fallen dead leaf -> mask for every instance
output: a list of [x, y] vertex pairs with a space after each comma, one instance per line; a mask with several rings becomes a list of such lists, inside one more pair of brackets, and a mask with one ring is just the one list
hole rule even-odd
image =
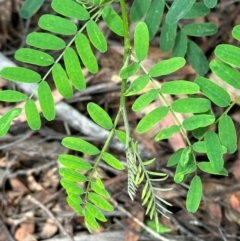
[[50, 218], [48, 218], [45, 223], [42, 229], [41, 233], [40, 237], [41, 235], [41, 238], [49, 238], [53, 236], [57, 232], [58, 228], [55, 222]]
[[35, 228], [34, 227], [34, 222], [33, 220], [29, 220], [27, 221], [26, 221], [20, 224], [20, 226], [16, 231], [15, 235], [15, 239], [19, 241], [23, 241], [23, 240], [28, 234], [32, 234], [33, 233]]

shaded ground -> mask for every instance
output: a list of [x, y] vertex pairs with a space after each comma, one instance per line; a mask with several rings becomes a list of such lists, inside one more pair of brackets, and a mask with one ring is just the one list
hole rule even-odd
[[[185, 201], [188, 184], [175, 185], [172, 178], [174, 169], [166, 169], [165, 165], [172, 152], [185, 145], [184, 141], [180, 135], [176, 135], [167, 142], [153, 143], [152, 138], [161, 127], [169, 125], [173, 122], [169, 116], [161, 125], [144, 135], [137, 134], [134, 128], [140, 117], [149, 112], [160, 103], [154, 102], [141, 113], [130, 113], [130, 107], [134, 99], [129, 99], [127, 104], [129, 108], [129, 120], [131, 124], [133, 136], [141, 143], [143, 156], [157, 156], [154, 169], [169, 173], [169, 178], [164, 182], [163, 186], [173, 188], [172, 192], [160, 193], [161, 197], [172, 203], [170, 219], [160, 216], [160, 221], [168, 231], [164, 236], [154, 236], [142, 230], [148, 218], [144, 216], [144, 209], [141, 205], [139, 193], [133, 203], [127, 195], [127, 173], [114, 170], [102, 164], [99, 168], [99, 172], [107, 188], [112, 195], [113, 202], [116, 208], [114, 212], [109, 214], [107, 223], [102, 224], [100, 230], [89, 236], [84, 225], [83, 218], [76, 217], [65, 201], [66, 196], [59, 183], [57, 156], [68, 151], [59, 144], [62, 138], [68, 135], [80, 136], [92, 142], [100, 147], [103, 143], [107, 133], [97, 128], [86, 115], [86, 102], [92, 101], [101, 105], [114, 117], [118, 107], [120, 84], [118, 73], [121, 67], [123, 50], [121, 40], [106, 29], [102, 22], [99, 22], [109, 41], [109, 51], [104, 54], [97, 53], [101, 69], [97, 75], [93, 76], [84, 69], [88, 84], [87, 89], [80, 93], [76, 92], [73, 99], [67, 101], [61, 99], [57, 92], [53, 90], [57, 106], [57, 120], [48, 123], [43, 120], [43, 128], [37, 132], [30, 131], [24, 119], [15, 122], [8, 135], [0, 139], [0, 240], [17, 240], [21, 241], [42, 240], [71, 240], [69, 236], [74, 236], [74, 240], [132, 241], [141, 240], [240, 240], [240, 165], [239, 150], [233, 155], [225, 156], [225, 166], [230, 173], [228, 177], [221, 178], [205, 174], [200, 174], [204, 182], [204, 199], [197, 214], [189, 214], [185, 208]], [[0, 1], [0, 16], [1, 24], [0, 39], [1, 45], [0, 68], [20, 63], [14, 62], [13, 56], [16, 49], [26, 46], [24, 40], [28, 32], [38, 31], [37, 20], [42, 13], [50, 12], [49, 0], [31, 20], [23, 21], [17, 16], [22, 0], [15, 0], [16, 6], [11, 6], [10, 1]], [[218, 43], [226, 43], [239, 44], [232, 39], [231, 32], [233, 26], [240, 23], [240, 1], [225, 0], [220, 2], [215, 10], [204, 19], [198, 19], [199, 22], [210, 21], [215, 22], [219, 28], [219, 32], [214, 36], [207, 38], [198, 38], [197, 41], [206, 54], [209, 60], [214, 58], [213, 49]], [[157, 47], [159, 40], [157, 36], [151, 43], [149, 55], [144, 64], [148, 67], [162, 59], [168, 58], [170, 54], [162, 53]], [[196, 72], [187, 64], [181, 71], [159, 80], [159, 83], [172, 79], [182, 79], [193, 80]], [[110, 150], [126, 165], [124, 150], [121, 145], [113, 143]], [[11, 84], [0, 79], [0, 88], [22, 89], [27, 93], [32, 93], [28, 86]], [[240, 125], [239, 106], [236, 106], [230, 113], [234, 120], [238, 134]], [[3, 114], [10, 106], [0, 103], [0, 110]], [[232, 99], [239, 95], [236, 91], [229, 89]], [[46, 73], [46, 69], [35, 68], [42, 74]], [[218, 80], [213, 74], [209, 73], [211, 79]], [[215, 109], [216, 113], [222, 114], [222, 109]], [[123, 124], [120, 120], [119, 129], [123, 128]], [[84, 156], [92, 162], [90, 157]]]

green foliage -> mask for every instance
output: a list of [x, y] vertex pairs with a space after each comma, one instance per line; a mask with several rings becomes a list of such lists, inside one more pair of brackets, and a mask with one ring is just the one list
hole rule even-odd
[[[60, 154], [58, 158], [60, 181], [67, 193], [67, 201], [77, 214], [84, 217], [86, 226], [89, 230], [99, 228], [99, 221], [103, 222], [107, 221], [103, 211], [112, 212], [113, 207], [110, 201], [111, 196], [98, 174], [97, 169], [101, 160], [115, 170], [124, 170], [125, 165], [107, 149], [114, 135], [125, 145], [128, 177], [128, 184], [127, 188], [130, 198], [134, 199], [136, 193], [140, 188], [142, 203], [146, 208], [146, 213], [159, 229], [158, 214], [168, 215], [166, 205], [172, 205], [156, 194], [156, 191], [168, 191], [169, 189], [160, 188], [158, 184], [168, 178], [166, 174], [150, 169], [156, 159], [142, 160], [138, 148], [138, 144], [130, 135], [125, 104], [127, 97], [137, 95], [131, 109], [136, 113], [146, 108], [154, 101], [160, 99], [162, 104], [141, 118], [135, 129], [140, 133], [147, 132], [157, 125], [169, 114], [173, 116], [175, 123], [160, 130], [154, 138], [155, 142], [167, 139], [180, 132], [188, 145], [176, 151], [168, 160], [167, 167], [175, 168], [174, 181], [178, 183], [188, 182], [192, 178], [186, 201], [186, 207], [189, 212], [196, 212], [200, 204], [202, 196], [202, 183], [199, 173], [204, 172], [209, 174], [227, 176], [228, 172], [224, 167], [224, 153], [233, 154], [237, 148], [237, 137], [234, 123], [229, 114], [230, 110], [239, 99], [231, 100], [228, 91], [204, 76], [210, 68], [221, 80], [236, 89], [240, 89], [239, 79], [240, 55], [240, 48], [229, 44], [219, 44], [214, 51], [218, 59], [212, 60], [209, 64], [205, 55], [199, 46], [191, 40], [191, 36], [195, 37], [212, 36], [218, 31], [214, 23], [186, 23], [181, 19], [193, 19], [206, 16], [217, 3], [217, 0], [205, 0], [201, 3], [194, 0], [175, 0], [170, 4], [162, 0], [134, 0], [127, 14], [124, 1], [120, 0], [121, 14], [118, 14], [112, 4], [115, 0], [53, 0], [50, 4], [55, 13], [41, 15], [38, 24], [40, 31], [31, 33], [26, 38], [27, 47], [17, 50], [15, 54], [16, 60], [29, 64], [30, 68], [20, 67], [6, 67], [0, 71], [0, 76], [11, 81], [38, 85], [36, 89], [43, 117], [49, 121], [55, 119], [55, 105], [50, 86], [46, 79], [51, 76], [58, 91], [64, 98], [71, 98], [75, 90], [82, 91], [87, 88], [82, 69], [83, 64], [93, 74], [98, 73], [99, 69], [95, 51], [106, 52], [108, 48], [107, 40], [98, 25], [98, 20], [102, 19], [111, 31], [120, 37], [124, 45], [124, 61], [119, 75], [122, 80], [122, 89], [119, 109], [116, 117], [112, 118], [100, 105], [89, 101], [86, 107], [88, 115], [95, 123], [109, 132], [105, 144], [101, 147], [77, 137], [65, 137], [62, 141], [63, 146], [73, 151], [75, 154]], [[16, 90], [2, 90], [0, 94], [0, 100], [4, 102], [18, 102], [25, 101], [24, 107], [11, 109], [0, 117], [0, 138], [7, 134], [12, 121], [24, 111], [29, 127], [33, 130], [41, 129], [41, 116], [32, 95], [28, 96]], [[160, 61], [149, 68], [143, 66], [149, 52], [149, 43], [160, 31], [159, 46], [162, 51], [171, 53], [172, 57]], [[182, 68], [188, 61], [198, 75], [193, 82], [184, 79], [168, 81], [159, 85], [155, 78], [174, 73]], [[25, 18], [30, 18], [45, 1], [26, 0], [20, 14]], [[48, 68], [46, 76], [42, 77], [35, 71], [31, 70], [32, 65]], [[234, 38], [240, 41], [240, 26], [235, 26], [232, 32]], [[130, 13], [130, 21], [136, 23], [132, 37], [130, 33], [127, 17]], [[89, 155], [95, 158], [94, 166], [80, 156]], [[117, 129], [121, 116], [124, 122], [125, 130], [121, 131]], [[216, 118], [213, 106], [225, 109]], [[188, 113], [184, 120], [179, 120], [176, 113]], [[206, 161], [199, 161], [196, 153], [205, 154]], [[165, 95], [172, 95], [174, 100], [171, 104]], [[82, 22], [80, 29], [72, 19]], [[65, 36], [70, 39], [66, 45]], [[161, 18], [166, 11], [166, 19]], [[126, 83], [131, 80], [129, 87]], [[180, 99], [178, 95], [185, 95]], [[188, 134], [194, 138], [189, 139]], [[216, 125], [217, 131], [213, 131]]]

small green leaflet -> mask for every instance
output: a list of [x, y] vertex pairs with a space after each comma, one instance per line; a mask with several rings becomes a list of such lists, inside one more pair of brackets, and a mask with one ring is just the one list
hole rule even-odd
[[29, 126], [32, 130], [39, 130], [41, 126], [41, 119], [37, 109], [37, 107], [35, 103], [32, 99], [30, 99], [26, 102], [25, 107], [25, 113], [27, 121], [27, 122]]
[[163, 106], [159, 107], [150, 112], [141, 119], [136, 128], [136, 129], [139, 133], [143, 133], [147, 131], [153, 127], [154, 125], [160, 121], [168, 114], [169, 110], [167, 107]]
[[45, 118], [49, 121], [53, 120], [55, 118], [55, 114], [56, 114], [54, 101], [51, 90], [47, 82], [45, 81], [43, 81], [39, 84], [38, 89], [38, 97], [39, 101], [42, 111], [43, 114]]
[[169, 159], [167, 163], [167, 167], [171, 167], [172, 166], [177, 165], [180, 160], [182, 153], [184, 150], [184, 148], [181, 148], [177, 150]]
[[226, 147], [228, 153], [234, 153], [237, 149], [237, 139], [236, 130], [233, 121], [230, 116], [226, 115], [220, 119], [218, 126], [219, 136], [220, 142], [221, 140], [222, 145]]
[[48, 54], [38, 50], [27, 48], [20, 48], [20, 49], [16, 51], [14, 56], [16, 60], [26, 63], [27, 63], [39, 66], [48, 66], [53, 64], [54, 62], [54, 61], [53, 57]]
[[193, 5], [196, 1], [197, 0], [175, 0], [171, 6], [166, 16], [166, 21], [169, 25], [177, 23], [181, 18], [183, 18], [186, 13], [191, 9]]
[[41, 76], [36, 72], [32, 70], [26, 68], [20, 67], [4, 67], [0, 72], [0, 76], [5, 79], [17, 82], [26, 83], [37, 83], [41, 80]]
[[89, 192], [88, 197], [90, 201], [98, 207], [106, 211], [109, 211], [110, 212], [114, 210], [113, 206], [105, 199], [98, 195], [98, 194], [91, 192]]
[[210, 10], [209, 8], [204, 5], [206, 4], [199, 2], [201, 3], [196, 2], [188, 12], [184, 15], [183, 19], [194, 19], [200, 17], [207, 16], [205, 15], [209, 14]]
[[83, 203], [83, 202], [80, 196], [72, 193], [68, 193], [68, 197], [75, 203], [78, 204], [78, 205]]
[[148, 27], [145, 22], [142, 22], [138, 23], [135, 29], [134, 36], [134, 46], [136, 57], [139, 61], [143, 61], [147, 56], [148, 51], [149, 47], [149, 34]]
[[181, 183], [184, 182], [189, 175], [190, 174], [196, 171], [196, 166], [194, 162], [194, 158], [193, 160], [192, 155], [190, 155], [189, 158], [188, 162], [183, 166], [180, 162], [180, 160], [179, 160], [174, 177], [174, 181], [177, 183]]
[[179, 162], [184, 168], [187, 164], [188, 164], [191, 152], [191, 148], [190, 147], [186, 147], [182, 152]]
[[88, 201], [86, 204], [86, 209], [88, 209], [91, 214], [97, 219], [100, 221], [104, 222], [108, 221], [107, 220], [100, 210], [90, 203]]
[[140, 67], [140, 65], [138, 63], [134, 62], [133, 62], [127, 66], [122, 68], [119, 74], [119, 76], [123, 79], [127, 79], [135, 74], [139, 71]]
[[222, 147], [220, 143], [220, 141], [216, 133], [212, 131], [208, 131], [205, 136], [205, 144], [207, 152], [208, 159], [210, 160], [211, 165], [215, 171], [220, 171], [223, 169], [224, 161], [222, 156], [223, 154]]
[[126, 138], [127, 140], [126, 133], [123, 131], [119, 130], [115, 130], [116, 137], [118, 138], [121, 143], [125, 145], [126, 143]]
[[[201, 153], [205, 153], [207, 152], [206, 147], [205, 141], [197, 141], [199, 142], [195, 142], [193, 145], [193, 150], [196, 152]], [[227, 151], [226, 147], [222, 145], [222, 153], [226, 153]]]
[[84, 21], [89, 19], [90, 16], [88, 11], [79, 4], [71, 0], [63, 0], [65, 1], [59, 0], [53, 0], [51, 4], [51, 6], [53, 9], [53, 10], [62, 15], [71, 18], [73, 18]]
[[99, 185], [95, 182], [91, 182], [91, 189], [96, 193], [106, 198], [110, 198], [111, 197], [110, 195], [104, 187], [103, 188], [98, 186]]
[[57, 89], [62, 96], [67, 99], [72, 97], [73, 96], [73, 92], [72, 87], [69, 81], [66, 73], [62, 66], [58, 63], [57, 63], [53, 66], [52, 70], [52, 74], [55, 85]]
[[86, 226], [88, 225], [95, 229], [99, 229], [99, 226], [94, 216], [89, 210], [89, 209], [86, 208], [85, 211], [85, 216], [84, 214], [85, 218]]
[[186, 53], [187, 49], [188, 41], [186, 34], [184, 32], [180, 31], [177, 35], [175, 41], [175, 42], [172, 53], [172, 57], [184, 57]]
[[32, 17], [38, 10], [43, 4], [45, 0], [25, 0], [22, 5], [21, 9], [20, 10], [20, 16], [25, 19], [28, 19]]
[[240, 25], [238, 25], [234, 27], [232, 31], [232, 35], [236, 40], [240, 41]]
[[11, 124], [12, 120], [19, 116], [21, 114], [22, 110], [21, 108], [14, 108], [12, 109], [1, 116], [0, 121], [0, 137], [1, 137], [5, 136], [9, 129]]
[[28, 34], [26, 39], [26, 43], [31, 46], [42, 49], [51, 50], [60, 50], [64, 48], [65, 48], [66, 44], [61, 38], [54, 35], [47, 33], [43, 33], [33, 32], [29, 34]]
[[218, 1], [219, 0], [204, 0], [204, 4], [209, 8], [214, 8], [216, 5]]
[[15, 90], [3, 90], [1, 91], [0, 92], [0, 101], [7, 102], [19, 102], [27, 100], [28, 96], [25, 94]]
[[149, 227], [152, 230], [160, 234], [163, 234], [171, 232], [172, 230], [169, 228], [160, 223], [155, 224], [157, 223], [156, 222], [151, 220], [147, 220], [146, 224], [148, 228]]
[[214, 52], [216, 56], [224, 62], [229, 64], [234, 65], [238, 67], [240, 67], [240, 48], [232, 45], [226, 44], [221, 44], [216, 47]]
[[[57, 34], [68, 35], [75, 35], [77, 32], [77, 26], [71, 21], [67, 19], [57, 16], [49, 14], [45, 14], [41, 16], [38, 23], [39, 27], [43, 29]], [[52, 24], [49, 24], [50, 23]]]
[[113, 123], [110, 117], [106, 111], [98, 105], [92, 102], [89, 102], [87, 105], [87, 110], [90, 116], [97, 124], [105, 129], [109, 130], [113, 127]]
[[90, 143], [82, 139], [74, 137], [65, 137], [62, 141], [62, 145], [67, 148], [70, 149], [78, 151], [88, 155], [96, 155], [100, 153], [100, 150], [96, 147]]
[[158, 97], [159, 94], [157, 90], [153, 89], [150, 90], [137, 98], [132, 106], [132, 110], [135, 112], [140, 111], [146, 107], [148, 105], [154, 100]]
[[116, 158], [112, 155], [106, 152], [104, 152], [102, 156], [103, 160], [109, 165], [118, 170], [124, 170], [125, 168], [121, 162]]
[[212, 81], [206, 78], [202, 77], [197, 77], [194, 81], [195, 83], [199, 85], [202, 93], [209, 98], [212, 102], [221, 107], [225, 107], [229, 105], [231, 101], [230, 95], [229, 95], [227, 91]]
[[179, 95], [182, 94], [194, 94], [198, 92], [199, 92], [200, 88], [198, 85], [192, 82], [187, 81], [183, 80], [174, 80], [176, 81], [165, 82], [161, 87], [161, 92], [165, 94]]
[[87, 33], [89, 37], [90, 40], [94, 46], [96, 48], [101, 52], [103, 53], [107, 51], [107, 43], [104, 35], [100, 29], [99, 28], [96, 22], [92, 20], [89, 20], [86, 27]]
[[184, 99], [179, 99], [175, 100], [172, 104], [172, 107], [173, 111], [180, 113], [202, 113], [208, 111], [211, 107], [211, 103], [208, 99], [202, 98], [182, 98]]
[[134, 0], [131, 7], [130, 12], [130, 18], [131, 22], [137, 22], [141, 20], [144, 16], [148, 10], [150, 6], [151, 2], [151, 0], [144, 0], [146, 1], [138, 0]]
[[125, 96], [129, 96], [134, 95], [142, 90], [146, 87], [150, 80], [150, 76], [146, 74], [142, 74], [144, 75], [141, 75], [132, 82], [125, 94]]
[[149, 73], [152, 77], [156, 77], [169, 74], [174, 72], [181, 68], [185, 65], [185, 59], [181, 57], [174, 57], [167, 60], [164, 60], [156, 64], [150, 69]]
[[70, 196], [67, 197], [67, 202], [72, 209], [80, 216], [83, 216], [83, 211], [82, 207], [78, 204], [77, 204], [72, 200]]
[[210, 163], [211, 162], [202, 162], [198, 163], [199, 170], [200, 169], [204, 172], [211, 174], [218, 175], [228, 176], [228, 171], [224, 168], [220, 171], [219, 172], [213, 169]]
[[218, 60], [212, 60], [210, 63], [210, 67], [213, 72], [224, 81], [230, 85], [237, 89], [240, 89], [240, 83], [239, 78], [240, 80], [240, 75], [239, 71], [234, 68], [233, 67]]
[[80, 91], [84, 90], [86, 87], [86, 83], [79, 60], [79, 59], [75, 51], [70, 47], [65, 50], [64, 55], [63, 57], [66, 70], [67, 73], [75, 88]]
[[60, 182], [63, 187], [65, 188], [68, 193], [77, 194], [75, 195], [80, 195], [84, 193], [83, 189], [78, 185], [75, 183], [68, 180], [64, 178], [61, 178]]
[[209, 36], [213, 35], [218, 32], [216, 31], [218, 30], [216, 25], [212, 23], [192, 23], [185, 25], [182, 30], [186, 35], [191, 36], [201, 37], [202, 36]]
[[170, 25], [165, 22], [167, 21], [164, 21], [163, 24], [161, 31], [160, 40], [160, 47], [163, 52], [169, 52], [173, 47], [175, 42], [177, 27], [177, 23]]
[[193, 41], [189, 41], [188, 43], [187, 52], [187, 57], [191, 65], [198, 74], [203, 76], [204, 75], [207, 73], [209, 67], [208, 66], [208, 61], [206, 57], [199, 46], [195, 43]]
[[192, 179], [190, 186], [187, 196], [186, 205], [186, 207], [189, 213], [190, 212], [195, 213], [197, 210], [200, 204], [202, 196], [202, 191], [203, 191], [201, 178], [197, 175]]
[[171, 125], [173, 126], [167, 127], [163, 129], [156, 135], [154, 139], [156, 142], [162, 140], [170, 138], [170, 137], [179, 132], [180, 132], [180, 127], [176, 125]]
[[146, 16], [144, 22], [147, 24], [149, 32], [149, 38], [150, 40], [154, 37], [158, 30], [161, 22], [163, 13], [165, 6], [165, 2], [162, 0], [153, 0], [146, 14]]
[[87, 38], [84, 34], [80, 33], [76, 36], [75, 41], [76, 46], [80, 57], [83, 62], [83, 63], [90, 72], [93, 73], [93, 74], [98, 72], [98, 64], [95, 55], [94, 55], [89, 42]]
[[74, 182], [86, 182], [87, 180], [86, 176], [85, 176], [82, 174], [72, 169], [60, 167], [59, 169], [59, 173], [61, 176], [67, 180]]
[[58, 160], [63, 166], [67, 166], [65, 167], [81, 170], [86, 170], [86, 171], [91, 169], [92, 167], [92, 165], [88, 162], [81, 158], [72, 155], [64, 154], [60, 154]]
[[113, 8], [107, 6], [103, 9], [103, 13], [102, 16], [104, 21], [111, 30], [115, 33], [120, 36], [124, 36], [123, 23], [123, 22], [121, 18], [116, 12]]
[[214, 123], [215, 119], [214, 115], [204, 114], [199, 114], [201, 115], [196, 115], [189, 117], [182, 122], [184, 129], [189, 130], [189, 131], [192, 130], [202, 127], [208, 126]]

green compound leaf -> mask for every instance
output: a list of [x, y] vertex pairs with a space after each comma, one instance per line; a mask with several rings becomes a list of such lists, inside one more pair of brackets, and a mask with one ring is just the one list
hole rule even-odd
[[89, 209], [86, 208], [85, 211], [85, 219], [86, 225], [88, 225], [95, 229], [99, 229], [99, 225], [96, 220], [94, 216], [89, 210]]
[[63, 187], [65, 188], [68, 193], [77, 194], [75, 195], [80, 195], [84, 193], [84, 191], [79, 185], [64, 178], [61, 178], [60, 182]]
[[79, 205], [83, 203], [83, 202], [80, 196], [72, 193], [68, 193], [68, 197], [75, 203]]
[[62, 145], [67, 148], [69, 149], [78, 151], [88, 155], [96, 155], [100, 153], [100, 150], [96, 147], [90, 143], [82, 139], [74, 137], [65, 137], [62, 141]]
[[172, 53], [172, 57], [184, 57], [187, 51], [187, 47], [188, 43], [187, 35], [183, 32], [182, 31], [177, 34], [175, 42]]
[[140, 67], [140, 65], [138, 63], [134, 62], [133, 62], [127, 66], [122, 68], [119, 74], [119, 76], [123, 79], [127, 79], [135, 74], [139, 71]]
[[184, 129], [189, 130], [189, 131], [192, 130], [202, 127], [205, 127], [210, 125], [215, 122], [215, 117], [213, 115], [205, 114], [201, 114], [199, 115], [195, 115], [188, 118], [184, 120], [182, 124], [183, 124]]
[[69, 0], [63, 0], [65, 1], [59, 0], [53, 0], [51, 4], [51, 6], [53, 9], [53, 10], [62, 15], [71, 18], [73, 18], [84, 21], [84, 20], [88, 20], [90, 16], [87, 10], [84, 8], [79, 4], [73, 1]]
[[85, 176], [82, 174], [72, 169], [66, 168], [59, 168], [59, 174], [64, 178], [67, 180], [74, 182], [86, 182], [87, 180], [86, 176]]
[[103, 9], [103, 13], [102, 15], [103, 19], [106, 24], [110, 29], [111, 30], [115, 33], [120, 36], [124, 36], [123, 23], [123, 22], [121, 18], [116, 12], [115, 10], [108, 6]]
[[39, 130], [41, 126], [41, 119], [37, 109], [37, 107], [35, 103], [32, 99], [30, 99], [26, 102], [25, 107], [25, 113], [27, 121], [27, 122], [29, 126], [32, 130]]
[[192, 23], [184, 26], [182, 30], [186, 35], [199, 37], [204, 36], [209, 36], [213, 35], [218, 32], [216, 31], [218, 30], [216, 25], [212, 23]]
[[93, 73], [93, 74], [98, 72], [98, 64], [95, 55], [94, 55], [89, 42], [87, 38], [84, 34], [80, 33], [76, 36], [75, 41], [76, 46], [80, 57], [83, 63], [90, 72]]
[[113, 123], [110, 117], [107, 112], [98, 105], [92, 102], [91, 102], [87, 104], [87, 110], [90, 116], [93, 120], [95, 122], [100, 126], [104, 128], [105, 129], [109, 130], [113, 127]]
[[165, 2], [162, 0], [153, 0], [146, 14], [146, 16], [144, 22], [147, 24], [149, 32], [149, 38], [150, 40], [154, 37], [158, 30], [162, 17], [165, 6]]
[[237, 89], [240, 89], [240, 83], [239, 78], [240, 80], [240, 74], [236, 69], [229, 65], [222, 62], [223, 61], [216, 60], [212, 60], [210, 63], [210, 67], [213, 72], [225, 82]]
[[144, 16], [148, 10], [150, 6], [151, 2], [151, 0], [144, 0], [146, 1], [138, 0], [134, 0], [131, 7], [130, 12], [130, 18], [131, 22], [137, 22], [141, 20]]
[[180, 132], [180, 127], [176, 125], [172, 125], [172, 126], [165, 128], [158, 133], [155, 137], [154, 139], [156, 142], [162, 140], [170, 138], [170, 137], [179, 132]]
[[169, 25], [177, 23], [181, 18], [183, 18], [186, 13], [191, 9], [193, 5], [196, 1], [197, 0], [175, 0], [171, 6], [166, 16], [166, 21]]
[[218, 126], [219, 136], [220, 142], [221, 140], [222, 145], [226, 147], [228, 153], [234, 153], [237, 149], [237, 139], [236, 130], [233, 121], [230, 116], [226, 115], [220, 119]]
[[91, 187], [94, 192], [106, 198], [110, 198], [111, 197], [110, 195], [105, 188], [99, 187], [99, 185], [95, 182], [91, 182]]
[[134, 46], [136, 57], [139, 61], [143, 61], [147, 56], [148, 51], [149, 47], [149, 34], [148, 27], [145, 22], [142, 22], [138, 23], [135, 29], [134, 36]]
[[204, 0], [204, 4], [209, 8], [214, 8], [216, 5], [218, 1], [219, 0]]
[[[195, 142], [193, 145], [193, 150], [199, 153], [207, 153], [205, 141], [197, 141], [199, 142]], [[227, 150], [225, 146], [222, 146], [222, 153], [227, 153]]]
[[194, 81], [195, 83], [199, 85], [202, 93], [209, 98], [212, 102], [221, 107], [225, 107], [229, 105], [231, 101], [231, 100], [230, 96], [226, 90], [221, 87], [210, 80], [206, 78], [202, 77], [197, 77]]
[[140, 111], [146, 107], [148, 105], [159, 96], [157, 95], [159, 94], [157, 90], [153, 89], [152, 89], [150, 90], [137, 98], [132, 106], [132, 110], [135, 112]]
[[213, 169], [210, 163], [211, 162], [202, 162], [198, 163], [199, 170], [200, 169], [204, 172], [211, 174], [218, 175], [228, 176], [228, 171], [224, 168], [220, 171], [219, 172]]
[[32, 32], [33, 33], [28, 34], [26, 39], [26, 43], [31, 46], [42, 49], [51, 50], [61, 50], [61, 49], [65, 48], [66, 44], [62, 39], [54, 35], [48, 33], [44, 33]]
[[142, 74], [144, 75], [141, 75], [132, 82], [125, 94], [125, 96], [129, 96], [134, 95], [139, 92], [143, 90], [146, 87], [150, 80], [150, 76], [146, 74]]
[[41, 51], [27, 48], [22, 48], [16, 51], [14, 56], [16, 60], [26, 63], [27, 63], [39, 66], [48, 66], [53, 64], [54, 62], [54, 61], [53, 57], [48, 54]]
[[98, 207], [106, 211], [109, 211], [110, 212], [114, 210], [113, 206], [105, 199], [100, 196], [99, 195], [92, 192], [89, 192], [88, 197], [90, 201]]
[[204, 3], [195, 3], [189, 11], [184, 15], [183, 19], [194, 19], [200, 17], [207, 16], [205, 15], [209, 14], [210, 10], [208, 7], [206, 7]]
[[136, 129], [139, 133], [143, 133], [147, 131], [153, 127], [154, 125], [160, 121], [168, 114], [169, 110], [167, 107], [163, 106], [159, 107], [150, 112], [141, 119], [136, 128]]
[[20, 16], [25, 19], [28, 19], [32, 17], [40, 8], [43, 4], [45, 0], [25, 0], [23, 3], [23, 4], [20, 11]]
[[199, 92], [200, 88], [198, 85], [192, 82], [187, 81], [183, 80], [174, 80], [176, 81], [172, 81], [163, 83], [162, 87], [161, 88], [161, 92], [165, 94], [179, 95], [182, 94], [194, 94], [198, 92]]
[[167, 167], [170, 167], [178, 164], [180, 160], [182, 153], [184, 150], [184, 148], [181, 148], [177, 150], [169, 159], [167, 163]]
[[5, 79], [17, 82], [26, 83], [37, 83], [41, 80], [41, 76], [36, 72], [32, 70], [26, 68], [20, 67], [4, 67], [0, 72], [0, 76]]
[[190, 186], [187, 196], [186, 205], [186, 207], [189, 213], [190, 212], [195, 213], [197, 210], [200, 204], [202, 196], [202, 192], [203, 190], [201, 178], [197, 175], [192, 179]]
[[104, 222], [108, 221], [107, 220], [101, 211], [93, 205], [91, 203], [87, 202], [86, 204], [86, 208], [94, 217], [100, 221]]
[[180, 57], [174, 57], [167, 60], [164, 60], [156, 64], [151, 68], [149, 73], [152, 77], [156, 77], [169, 74], [174, 72], [181, 68], [185, 65], [186, 62], [184, 58]]
[[232, 35], [236, 40], [240, 41], [240, 25], [238, 25], [234, 27], [232, 31]]
[[57, 89], [62, 96], [67, 99], [72, 97], [73, 95], [73, 90], [71, 85], [69, 81], [66, 73], [62, 66], [58, 63], [57, 63], [53, 66], [52, 70], [52, 74], [55, 85]]
[[216, 56], [224, 62], [229, 64], [234, 65], [238, 67], [240, 67], [240, 48], [232, 45], [225, 44], [221, 44], [217, 46], [214, 52]]
[[161, 31], [160, 40], [160, 47], [163, 52], [169, 52], [173, 47], [175, 42], [177, 27], [177, 23], [170, 25], [165, 22], [167, 21], [164, 21], [163, 24]]
[[208, 158], [210, 161], [211, 165], [215, 171], [220, 171], [223, 169], [224, 161], [222, 155], [223, 155], [222, 146], [218, 137], [216, 133], [212, 131], [208, 131], [205, 136], [205, 142], [207, 153]]
[[59, 155], [58, 161], [64, 166], [70, 168], [81, 170], [86, 170], [86, 171], [91, 169], [92, 167], [92, 165], [88, 162], [81, 158], [71, 155], [65, 154], [61, 154], [63, 155]]
[[203, 76], [204, 75], [207, 73], [209, 67], [208, 66], [208, 62], [206, 57], [199, 46], [195, 43], [193, 41], [189, 41], [187, 51], [187, 57], [191, 65], [198, 74]]
[[173, 111], [180, 113], [202, 113], [208, 111], [211, 107], [211, 103], [208, 99], [202, 98], [182, 98], [184, 99], [179, 99], [175, 100], [172, 104], [172, 107]]
[[107, 51], [107, 43], [104, 35], [100, 29], [99, 28], [96, 22], [92, 20], [89, 20], [86, 27], [87, 33], [89, 37], [90, 40], [94, 46], [96, 48], [101, 52], [103, 53]]
[[109, 165], [118, 170], [124, 170], [125, 168], [121, 162], [116, 158], [112, 155], [106, 152], [104, 153], [103, 153], [102, 157], [105, 162]]
[[75, 203], [70, 197], [69, 195], [67, 198], [67, 202], [72, 209], [80, 216], [83, 216], [83, 211], [82, 207], [78, 204]]
[[27, 100], [28, 96], [25, 94], [18, 91], [12, 90], [4, 90], [0, 91], [0, 101], [7, 102], [19, 102]]
[[0, 137], [1, 137], [5, 136], [9, 129], [11, 124], [12, 120], [19, 116], [21, 114], [22, 110], [21, 108], [14, 108], [4, 114], [3, 115], [0, 119]]
[[[61, 17], [48, 14], [45, 14], [41, 16], [38, 23], [39, 27], [43, 29], [57, 34], [67, 35], [75, 35], [77, 32], [77, 26], [71, 21], [67, 19]], [[49, 24], [50, 23], [52, 24]]]
[[45, 118], [49, 121], [53, 120], [55, 117], [56, 112], [55, 109], [54, 101], [51, 90], [47, 82], [45, 81], [43, 81], [39, 84], [38, 89], [38, 95], [39, 101], [42, 111], [43, 114]]
[[63, 57], [66, 70], [67, 73], [75, 88], [80, 91], [84, 90], [86, 87], [86, 83], [79, 60], [79, 59], [75, 51], [70, 47], [65, 50], [64, 55]]

